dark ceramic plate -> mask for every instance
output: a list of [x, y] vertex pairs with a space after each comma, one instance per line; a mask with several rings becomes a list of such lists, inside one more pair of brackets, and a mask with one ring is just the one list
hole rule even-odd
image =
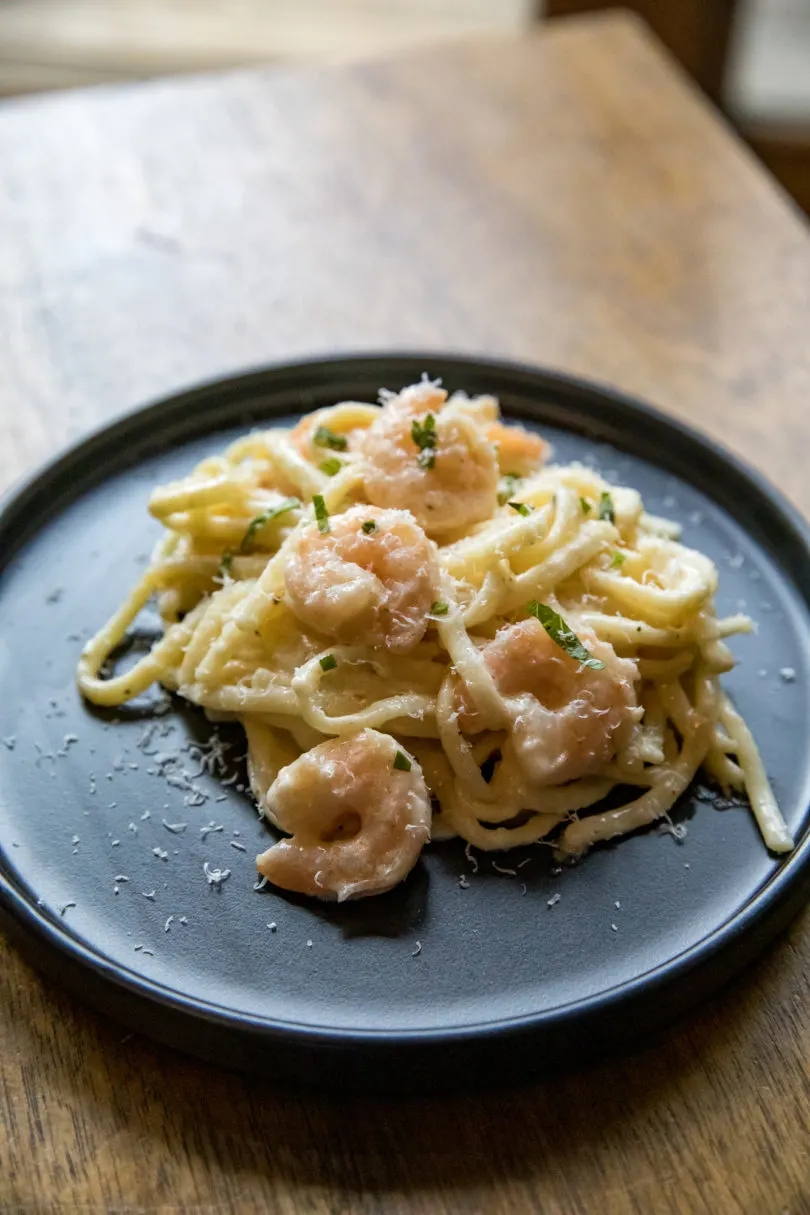
[[[436, 355], [330, 359], [268, 370], [195, 389], [115, 422], [46, 468], [9, 500], [0, 518], [0, 899], [5, 929], [41, 967], [81, 997], [136, 1030], [216, 1062], [310, 1083], [394, 1087], [432, 1087], [520, 1075], [628, 1044], [644, 1028], [660, 1026], [727, 980], [781, 929], [804, 901], [810, 881], [808, 842], [808, 607], [810, 560], [806, 527], [768, 484], [708, 441], [635, 401], [589, 383], [526, 368]], [[196, 711], [148, 697], [114, 714], [88, 710], [74, 690], [74, 667], [82, 642], [104, 621], [136, 578], [159, 531], [144, 509], [151, 485], [180, 476], [200, 458], [261, 421], [288, 423], [302, 412], [346, 397], [374, 400], [380, 385], [396, 389], [425, 372], [443, 377], [447, 387], [497, 393], [507, 416], [537, 427], [554, 443], [556, 459], [591, 462], [613, 480], [638, 487], [650, 508], [682, 522], [685, 542], [707, 552], [721, 569], [720, 612], [746, 609], [761, 623], [758, 634], [733, 642], [740, 664], [725, 681], [756, 735], [798, 847], [786, 860], [768, 855], [745, 805], [719, 805], [700, 787], [683, 799], [675, 815], [685, 839], [652, 829], [594, 851], [576, 866], [558, 874], [545, 847], [494, 858], [517, 875], [496, 871], [491, 857], [479, 855], [477, 873], [456, 841], [430, 847], [406, 883], [386, 896], [339, 907], [318, 905], [254, 887], [254, 856], [269, 840], [243, 787], [240, 733], [224, 731], [224, 776], [207, 772], [197, 742], [206, 745], [212, 729]], [[206, 882], [204, 863], [232, 870], [220, 890]]]

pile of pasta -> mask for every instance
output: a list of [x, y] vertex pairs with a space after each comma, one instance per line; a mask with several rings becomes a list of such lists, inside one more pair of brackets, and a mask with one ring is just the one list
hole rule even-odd
[[[495, 398], [451, 395], [428, 379], [397, 394], [382, 392], [379, 405], [345, 401], [307, 416], [293, 429], [258, 429], [204, 460], [182, 480], [153, 490], [148, 508], [165, 529], [146, 570], [121, 607], [86, 647], [79, 662], [78, 687], [95, 704], [117, 706], [157, 682], [217, 717], [242, 721], [249, 743], [251, 780], [262, 810], [295, 834], [274, 811], [273, 788], [311, 749], [373, 733], [392, 739], [393, 768], [421, 773], [429, 800], [432, 839], [459, 836], [479, 849], [501, 850], [552, 838], [559, 855], [576, 856], [593, 844], [643, 827], [665, 816], [702, 767], [724, 790], [746, 793], [767, 847], [780, 852], [793, 847], [750, 731], [721, 688], [719, 677], [734, 665], [725, 639], [753, 627], [746, 615], [716, 616], [717, 569], [706, 556], [679, 543], [677, 525], [647, 513], [636, 489], [610, 484], [589, 466], [551, 464], [547, 445], [534, 433], [502, 423]], [[123, 674], [100, 674], [143, 607], [155, 596], [165, 629], [148, 654]], [[345, 845], [351, 832], [339, 824], [331, 839], [324, 830], [318, 846]]]

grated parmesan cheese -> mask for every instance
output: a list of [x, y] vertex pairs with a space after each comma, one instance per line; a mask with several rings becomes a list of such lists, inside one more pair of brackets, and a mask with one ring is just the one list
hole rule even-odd
[[230, 877], [231, 873], [230, 869], [226, 868], [225, 869], [217, 868], [212, 869], [207, 861], [203, 864], [203, 871], [206, 877], [208, 884], [220, 890], [223, 883]]
[[517, 876], [517, 871], [516, 869], [500, 866], [493, 860], [491, 863], [494, 870], [499, 873], [511, 876]]
[[657, 828], [658, 833], [671, 835], [677, 842], [681, 843], [686, 838], [688, 831], [686, 824], [675, 824], [668, 816], [664, 816], [664, 819], [659, 824]]

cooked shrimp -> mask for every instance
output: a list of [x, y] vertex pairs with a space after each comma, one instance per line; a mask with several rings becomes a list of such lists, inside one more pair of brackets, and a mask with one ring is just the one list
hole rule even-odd
[[513, 473], [520, 477], [525, 476], [541, 467], [548, 459], [550, 452], [550, 445], [539, 436], [518, 425], [497, 422], [488, 426], [486, 433], [488, 440], [494, 444], [500, 471], [505, 474]]
[[[580, 630], [580, 638], [591, 653], [605, 664], [602, 670], [585, 667], [558, 647], [537, 619], [530, 618], [502, 628], [483, 650], [485, 661], [511, 713], [511, 743], [518, 763], [531, 783], [540, 786], [564, 783], [593, 773], [608, 762], [625, 741], [636, 718], [634, 681], [638, 676], [635, 661], [619, 658], [609, 643], [598, 640], [590, 630]], [[488, 725], [469, 704], [468, 695], [461, 689], [459, 723], [463, 730], [474, 734]]]
[[439, 577], [435, 548], [407, 510], [381, 510], [372, 506], [356, 506], [330, 519], [330, 531], [323, 535], [314, 523], [306, 528], [285, 566], [287, 601], [293, 613], [307, 627], [347, 644], [365, 644], [402, 652], [411, 649], [423, 638]]
[[366, 459], [365, 490], [370, 502], [382, 507], [408, 508], [429, 535], [439, 535], [459, 530], [490, 517], [497, 502], [498, 469], [493, 446], [464, 409], [445, 405], [447, 392], [426, 380], [403, 390], [385, 404], [379, 416], [363, 437], [359, 447]]
[[430, 835], [431, 803], [419, 764], [404, 753], [392, 737], [367, 728], [352, 737], [323, 742], [281, 770], [266, 796], [269, 809], [280, 828], [292, 834], [257, 857], [257, 870], [271, 882], [284, 889], [324, 899], [341, 901], [385, 892], [403, 880], [412, 869]]

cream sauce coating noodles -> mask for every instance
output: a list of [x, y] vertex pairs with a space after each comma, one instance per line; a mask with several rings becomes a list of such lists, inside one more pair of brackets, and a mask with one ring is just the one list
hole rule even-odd
[[[398, 394], [383, 392], [378, 406], [347, 401], [305, 417], [295, 428], [256, 431], [202, 462], [182, 480], [153, 490], [148, 509], [166, 528], [138, 585], [81, 654], [77, 684], [88, 701], [109, 706], [128, 701], [156, 682], [213, 714], [238, 719], [247, 731], [250, 781], [260, 809], [285, 835], [256, 860], [260, 872], [279, 887], [337, 900], [387, 891], [409, 873], [427, 840], [459, 836], [478, 848], [495, 851], [551, 839], [559, 856], [577, 856], [597, 842], [625, 834], [665, 816], [702, 767], [725, 790], [746, 793], [766, 846], [781, 853], [793, 846], [750, 731], [721, 688], [718, 677], [734, 664], [724, 638], [753, 628], [748, 617], [715, 615], [716, 567], [707, 557], [678, 543], [678, 526], [647, 514], [636, 490], [609, 484], [589, 468], [549, 464], [549, 447], [536, 435], [501, 422], [495, 398], [452, 395], [426, 379]], [[146, 656], [125, 673], [103, 678], [100, 672], [145, 604], [156, 596], [165, 631]], [[614, 789], [611, 810], [599, 806]]]

